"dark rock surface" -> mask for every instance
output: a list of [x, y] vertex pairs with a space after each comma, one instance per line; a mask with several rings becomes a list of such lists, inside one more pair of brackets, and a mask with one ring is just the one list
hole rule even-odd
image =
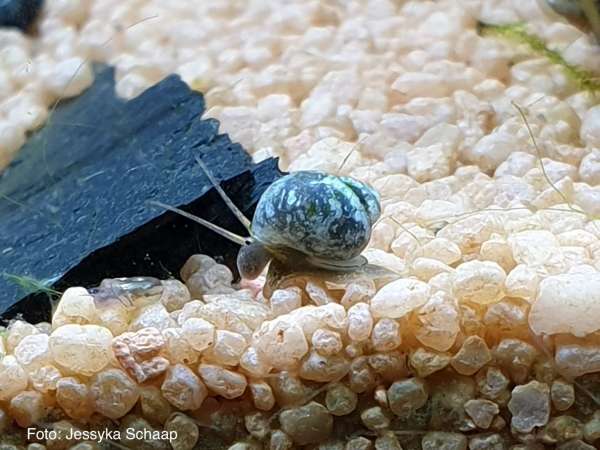
[[43, 0], [0, 0], [0, 27], [17, 27], [24, 31], [26, 31], [35, 20], [39, 13], [43, 4]]
[[[144, 275], [165, 278], [176, 275], [189, 255], [200, 252], [214, 256], [234, 268], [238, 247], [187, 219], [148, 204], [149, 199], [180, 207], [240, 234], [244, 231], [220, 199], [194, 160], [195, 155], [199, 155], [240, 208], [250, 217], [263, 190], [281, 175], [274, 159], [255, 165], [240, 145], [231, 142], [227, 135], [218, 135], [218, 121], [199, 119], [204, 111], [203, 96], [192, 91], [176, 76], [169, 77], [129, 102], [115, 98], [113, 69], [97, 68], [96, 80], [93, 86], [76, 99], [62, 103], [42, 130], [30, 138], [13, 163], [0, 177], [0, 272], [42, 280], [53, 280], [49, 285], [60, 291], [71, 285], [94, 286], [107, 277]], [[15, 304], [24, 294], [7, 276], [0, 276], [0, 309], [5, 320], [21, 312], [26, 319], [35, 322], [49, 319], [49, 303], [45, 294], [34, 294]]]

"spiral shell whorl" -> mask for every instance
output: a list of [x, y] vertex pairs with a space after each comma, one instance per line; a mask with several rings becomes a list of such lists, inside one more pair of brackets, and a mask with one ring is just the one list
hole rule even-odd
[[337, 261], [344, 261], [358, 256], [369, 242], [372, 226], [380, 214], [379, 195], [366, 185], [356, 180], [345, 177], [338, 177], [315, 171], [302, 171], [290, 174], [273, 183], [265, 192], [258, 203], [252, 224], [252, 233], [257, 240], [271, 247], [280, 247], [291, 248], [311, 256], [326, 260]]
[[381, 214], [380, 197], [377, 191], [376, 191], [364, 183], [349, 177], [339, 177], [343, 182], [351, 188], [358, 197], [369, 216], [371, 227], [378, 220]]

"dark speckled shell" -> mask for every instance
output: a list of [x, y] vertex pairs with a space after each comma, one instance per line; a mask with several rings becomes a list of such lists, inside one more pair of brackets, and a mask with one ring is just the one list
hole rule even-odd
[[378, 193], [365, 184], [347, 177], [339, 177], [316, 171], [300, 171], [288, 175], [276, 181], [265, 191], [258, 204], [252, 223], [252, 231], [253, 237], [267, 246], [291, 248], [314, 257], [331, 261], [346, 261], [359, 255], [369, 242], [372, 226], [381, 213]]

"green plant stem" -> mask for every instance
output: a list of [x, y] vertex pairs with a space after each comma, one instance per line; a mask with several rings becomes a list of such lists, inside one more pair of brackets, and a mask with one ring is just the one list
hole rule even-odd
[[543, 41], [537, 36], [527, 33], [523, 24], [498, 25], [488, 24], [480, 22], [478, 28], [481, 35], [486, 36], [495, 36], [505, 38], [528, 46], [530, 50], [535, 53], [543, 56], [553, 63], [562, 66], [568, 77], [576, 83], [580, 89], [596, 93], [600, 92], [600, 79], [598, 75], [567, 62], [561, 54], [557, 51], [549, 49]]

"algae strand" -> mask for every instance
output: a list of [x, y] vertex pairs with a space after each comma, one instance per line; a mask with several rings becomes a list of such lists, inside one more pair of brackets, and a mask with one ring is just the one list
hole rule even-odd
[[579, 88], [596, 94], [600, 92], [600, 76], [590, 71], [569, 63], [565, 59], [558, 51], [548, 48], [541, 38], [533, 34], [527, 32], [524, 24], [520, 23], [504, 25], [497, 25], [478, 22], [478, 33], [483, 36], [501, 37], [514, 42], [525, 45], [534, 53], [543, 56], [553, 63], [561, 66], [569, 78], [576, 83]]

